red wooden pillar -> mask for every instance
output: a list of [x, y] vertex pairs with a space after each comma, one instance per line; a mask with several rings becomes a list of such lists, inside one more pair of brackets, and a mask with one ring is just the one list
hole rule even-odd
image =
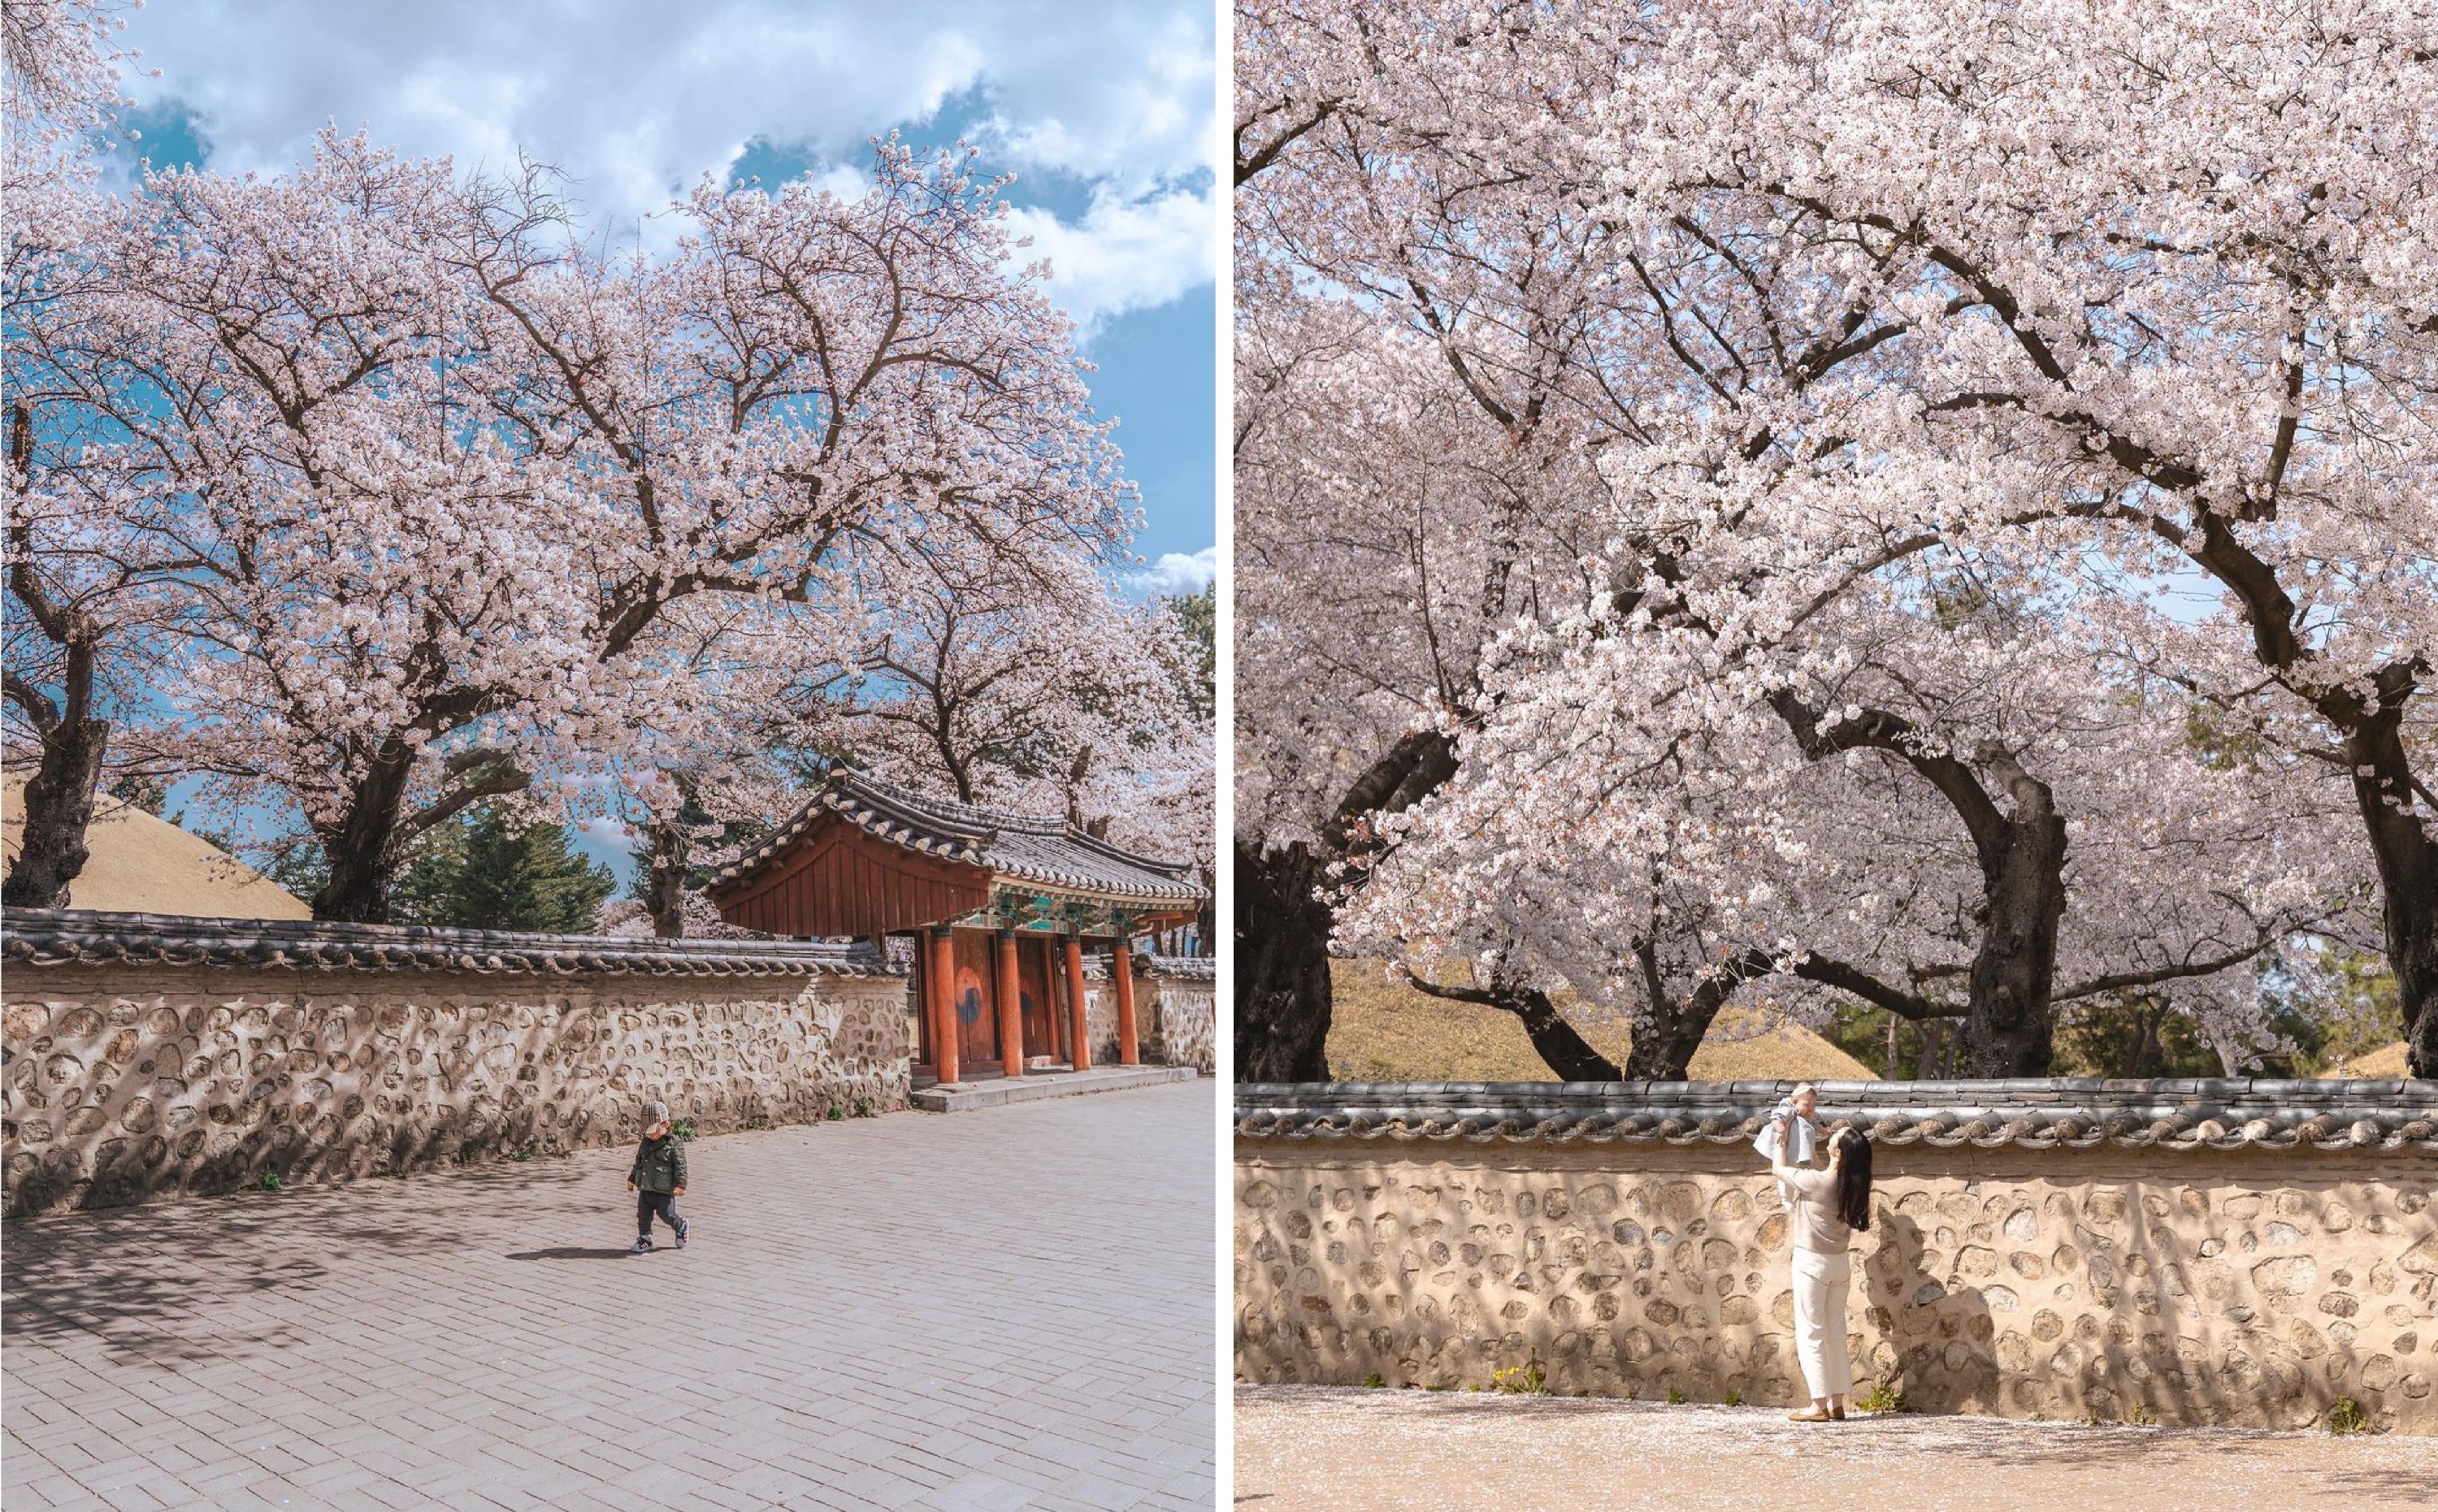
[[1070, 1037], [1071, 1065], [1078, 1071], [1089, 1068], [1091, 1062], [1091, 1047], [1088, 1036], [1086, 987], [1080, 937], [1069, 937], [1064, 941]]
[[1112, 971], [1115, 988], [1121, 1065], [1131, 1066], [1139, 1064], [1138, 1025], [1133, 978], [1133, 958], [1128, 939], [1122, 936], [1115, 941], [1112, 957]]
[[1000, 1054], [1004, 1074], [1013, 1078], [1024, 1075], [1024, 1043], [1016, 934], [1003, 930], [997, 937], [995, 981]]
[[955, 1083], [960, 1080], [959, 1029], [953, 998], [954, 951], [951, 931], [939, 929], [930, 936], [929, 975], [932, 990], [935, 1057], [941, 1083]]

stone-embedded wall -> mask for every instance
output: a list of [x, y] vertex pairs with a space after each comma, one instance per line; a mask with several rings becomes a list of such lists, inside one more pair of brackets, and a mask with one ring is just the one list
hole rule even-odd
[[[1996, 1119], [1948, 1145], [1878, 1136], [1875, 1222], [1857, 1240], [1849, 1307], [1858, 1382], [1887, 1381], [1921, 1411], [2293, 1428], [2309, 1424], [2350, 1397], [2383, 1429], [2438, 1434], [2438, 1107], [2408, 1116], [2282, 1148], [2201, 1118], [2200, 1137], [2125, 1143], [2050, 1123], [2008, 1139]], [[1259, 1088], [1241, 1089], [1235, 1213], [1236, 1368], [1248, 1380], [1440, 1386], [1476, 1384], [1537, 1353], [1553, 1392], [1785, 1403], [1798, 1398], [1786, 1220], [1740, 1120], [1714, 1116], [1657, 1130], [1549, 1139], [1542, 1116], [1440, 1120], [1429, 1135], [1316, 1130], [1315, 1121], [1263, 1117]], [[1753, 1116], [1776, 1098], [1744, 1099]]]
[[631, 1141], [640, 1102], [657, 1097], [705, 1134], [905, 1106], [910, 1084], [903, 1027], [904, 984], [871, 959], [820, 946], [691, 942], [680, 948], [648, 942], [304, 924], [283, 926], [11, 911], [5, 988], [5, 1127], [0, 1134], [9, 1216], [121, 1204], [167, 1194], [221, 1192], [274, 1172], [289, 1182], [392, 1174], [494, 1153], [548, 1152]]
[[1215, 962], [1202, 958], [1152, 958], [1148, 981], [1139, 976], [1139, 990], [1152, 1009], [1143, 1027], [1143, 1060], [1157, 1064], [1191, 1066], [1207, 1076], [1215, 1073]]
[[[1137, 956], [1135, 976], [1139, 1055], [1144, 1064], [1191, 1065], [1206, 1075], [1215, 1073], [1215, 962], [1207, 958]], [[1086, 958], [1086, 1032], [1093, 1046], [1095, 1064], [1115, 1064], [1119, 1056], [1115, 1001], [1109, 976], [1109, 957]]]

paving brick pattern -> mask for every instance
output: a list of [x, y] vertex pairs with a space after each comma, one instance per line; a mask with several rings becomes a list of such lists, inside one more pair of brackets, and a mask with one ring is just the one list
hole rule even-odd
[[2438, 1438], [2226, 1429], [2165, 1429], [1898, 1414], [1818, 1426], [1789, 1422], [1784, 1409], [1325, 1387], [1238, 1385], [1234, 1400], [1234, 1500], [1241, 1512], [1326, 1507], [1333, 1512], [1437, 1512], [1453, 1507], [1500, 1508], [1500, 1512], [1573, 1512], [1589, 1507], [1675, 1512], [1701, 1507], [1990, 1512], [2037, 1507], [2075, 1512], [2152, 1512], [2164, 1507], [2208, 1508], [2208, 1512], [2401, 1512], [2438, 1505]]
[[691, 1147], [693, 1245], [634, 1257], [624, 1152], [11, 1223], [5, 1234], [5, 1467], [8, 1509], [321, 1508], [1208, 1508], [1215, 1499], [1212, 1242], [1213, 1083], [1197, 1081], [945, 1116], [916, 1114], [703, 1139]]

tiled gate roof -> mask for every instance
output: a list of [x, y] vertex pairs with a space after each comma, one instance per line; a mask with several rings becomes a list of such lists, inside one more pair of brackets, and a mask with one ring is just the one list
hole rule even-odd
[[797, 813], [767, 838], [720, 870], [711, 881], [714, 888], [730, 885], [781, 857], [789, 845], [822, 816], [836, 814], [877, 839], [911, 852], [982, 868], [1001, 876], [1060, 888], [1131, 901], [1195, 904], [1207, 899], [1208, 891], [1189, 879], [1192, 865], [1140, 855], [1089, 835], [1055, 816], [1026, 815], [959, 804], [908, 791], [857, 773], [834, 772]]

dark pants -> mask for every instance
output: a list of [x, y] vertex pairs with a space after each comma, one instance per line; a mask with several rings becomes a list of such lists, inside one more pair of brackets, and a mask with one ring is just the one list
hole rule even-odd
[[653, 1217], [657, 1213], [674, 1233], [681, 1222], [676, 1209], [674, 1194], [663, 1192], [639, 1191], [637, 1212], [639, 1238], [647, 1239], [651, 1237]]

